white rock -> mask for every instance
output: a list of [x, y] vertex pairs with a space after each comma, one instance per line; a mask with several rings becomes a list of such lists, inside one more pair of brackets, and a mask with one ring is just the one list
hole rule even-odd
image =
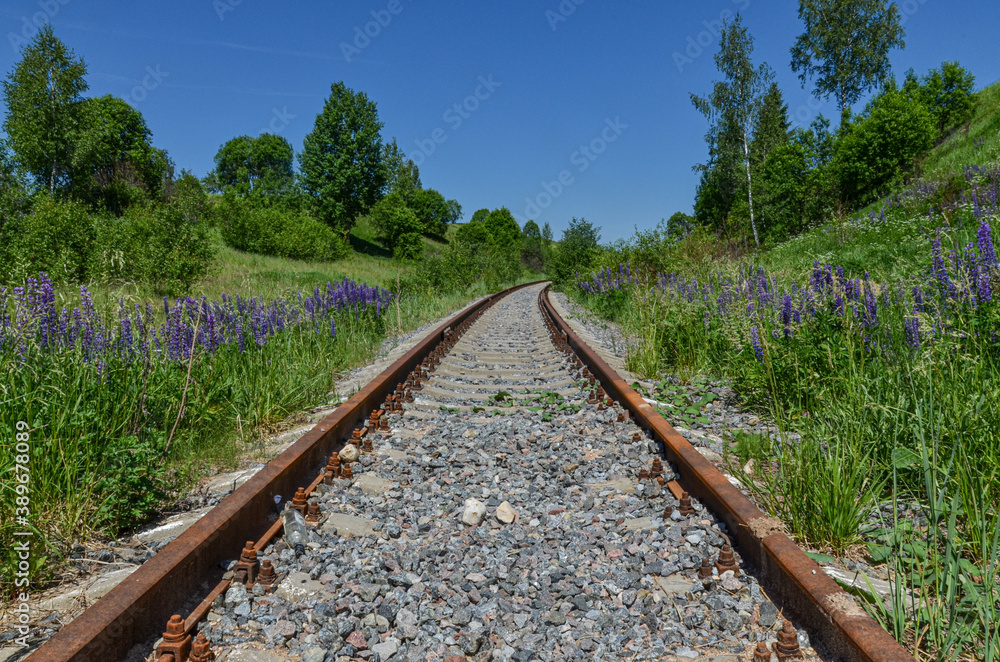
[[346, 444], [340, 452], [339, 457], [342, 462], [352, 463], [358, 460], [359, 456], [359, 450], [352, 444]]
[[465, 509], [463, 513], [462, 520], [465, 524], [472, 526], [477, 525], [482, 521], [485, 516], [487, 508], [485, 504], [475, 499], [470, 498], [465, 501]]
[[516, 516], [516, 512], [512, 507], [508, 501], [503, 501], [498, 507], [495, 514], [498, 520], [506, 524], [513, 522]]

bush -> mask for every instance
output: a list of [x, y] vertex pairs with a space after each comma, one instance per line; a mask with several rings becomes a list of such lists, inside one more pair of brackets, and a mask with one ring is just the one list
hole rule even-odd
[[36, 198], [32, 212], [20, 218], [14, 239], [14, 255], [17, 262], [7, 276], [13, 280], [20, 280], [33, 273], [44, 272], [55, 282], [77, 282], [86, 278], [89, 259], [94, 247], [95, 236], [94, 223], [85, 204], [70, 201], [59, 202], [44, 194]]
[[563, 236], [553, 260], [550, 276], [558, 283], [565, 284], [574, 282], [577, 273], [583, 274], [589, 272], [594, 265], [594, 260], [598, 252], [599, 230], [586, 220], [574, 218], [567, 229], [563, 231]]
[[846, 128], [835, 157], [835, 164], [841, 176], [841, 188], [848, 199], [858, 204], [864, 204], [876, 198], [896, 176], [911, 171], [915, 160], [929, 150], [933, 143], [936, 132], [931, 114], [922, 104], [913, 102], [904, 93], [889, 89], [873, 101], [868, 115], [859, 122]]
[[93, 258], [93, 275], [107, 281], [124, 280], [150, 283], [161, 293], [177, 294], [188, 291], [193, 284], [208, 273], [215, 255], [205, 222], [187, 218], [181, 205], [170, 205], [135, 207], [128, 209], [123, 217], [96, 217], [96, 249]]
[[346, 256], [348, 249], [346, 242], [335, 234], [330, 228], [303, 211], [268, 205], [227, 195], [218, 209], [218, 220], [224, 241], [233, 248], [251, 253], [303, 260], [332, 261]]
[[369, 217], [378, 237], [397, 259], [416, 259], [421, 256], [423, 249], [421, 234], [423, 227], [416, 214], [408, 207], [400, 194], [392, 193], [383, 198], [372, 208]]

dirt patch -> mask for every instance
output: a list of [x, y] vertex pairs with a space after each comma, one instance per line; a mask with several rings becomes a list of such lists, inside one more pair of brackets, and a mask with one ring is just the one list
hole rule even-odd
[[784, 526], [781, 521], [776, 518], [762, 517], [753, 519], [748, 522], [748, 527], [755, 537], [762, 540], [775, 533], [785, 533]]
[[845, 592], [842, 591], [837, 593], [827, 596], [825, 600], [829, 609], [834, 612], [839, 611], [850, 617], [865, 616], [866, 614], [863, 608], [858, 605], [852, 597]]

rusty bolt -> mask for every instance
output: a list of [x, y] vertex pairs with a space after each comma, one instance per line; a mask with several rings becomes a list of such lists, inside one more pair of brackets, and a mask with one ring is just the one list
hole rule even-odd
[[309, 502], [307, 512], [305, 516], [305, 520], [310, 523], [317, 523], [320, 519], [321, 516], [319, 504], [314, 500]]
[[298, 487], [294, 495], [292, 503], [290, 507], [299, 510], [304, 516], [306, 511], [307, 493], [303, 487]]
[[637, 442], [641, 440], [641, 434], [638, 432], [634, 432], [632, 440], [633, 442]]
[[350, 463], [346, 463], [342, 465], [341, 478], [348, 480], [353, 479], [353, 475]]
[[326, 485], [333, 485], [333, 481], [335, 480], [336, 476], [334, 472], [330, 470], [326, 470], [324, 473], [323, 483]]
[[597, 388], [597, 395], [598, 399], [602, 400], [602, 401], [606, 399], [607, 395], [603, 387], [599, 386]]
[[698, 575], [700, 579], [704, 579], [708, 578], [712, 576], [712, 567], [710, 559], [707, 556], [702, 559], [701, 565], [698, 571]]
[[652, 468], [650, 472], [651, 476], [658, 477], [663, 475], [663, 466], [661, 461], [658, 457], [653, 460], [652, 464]]
[[779, 661], [796, 658], [802, 658], [803, 655], [800, 649], [796, 630], [790, 621], [786, 620], [778, 634], [778, 639], [773, 645], [773, 649]]
[[[352, 432], [352, 444], [356, 441], [360, 441], [361, 437], [362, 437], [362, 433], [361, 429], [354, 429]], [[355, 443], [355, 445], [359, 445], [357, 444]]]
[[649, 472], [648, 470], [644, 468], [639, 471], [638, 477], [639, 481], [644, 481], [649, 480], [650, 476], [649, 477]]
[[157, 656], [161, 658], [171, 654], [177, 662], [188, 660], [192, 645], [192, 635], [185, 634], [184, 619], [179, 615], [173, 615], [169, 619], [163, 636], [163, 640], [157, 648]]
[[277, 576], [270, 560], [264, 559], [261, 564], [260, 571], [258, 577], [258, 583], [262, 585], [265, 589], [269, 589], [277, 582]]
[[386, 417], [382, 417], [379, 421], [379, 429], [385, 431], [389, 429], [388, 425], [388, 421]]
[[373, 445], [371, 437], [367, 436], [363, 439], [362, 446], [362, 451], [365, 453], [373, 453]]
[[683, 492], [680, 500], [679, 511], [681, 515], [686, 517], [696, 513], [692, 505], [690, 496], [688, 492]]
[[617, 422], [624, 422], [624, 414], [623, 412], [619, 412], [617, 416]]
[[199, 634], [193, 643], [191, 653], [189, 658], [189, 662], [214, 662], [215, 658], [215, 654], [211, 650], [210, 644], [204, 634]]
[[669, 519], [672, 514], [673, 511], [673, 507], [669, 505], [666, 505], [662, 517], [663, 520]]
[[249, 587], [255, 583], [259, 566], [256, 549], [255, 550], [253, 541], [247, 541], [239, 559], [234, 568], [233, 581], [244, 584]]
[[338, 452], [333, 452], [331, 455], [327, 465], [325, 469], [326, 472], [333, 472], [335, 477], [339, 473], [340, 461]]
[[731, 546], [728, 544], [724, 544], [720, 552], [719, 558], [716, 563], [716, 566], [720, 574], [726, 571], [732, 571], [738, 575], [740, 571], [735, 559], [735, 556]]
[[656, 481], [657, 483], [661, 488], [665, 486], [666, 482], [666, 481], [663, 475], [661, 475], [656, 477]]
[[753, 654], [753, 662], [770, 662], [771, 657], [771, 653], [768, 649], [766, 643], [762, 642], [758, 642], [755, 650]]

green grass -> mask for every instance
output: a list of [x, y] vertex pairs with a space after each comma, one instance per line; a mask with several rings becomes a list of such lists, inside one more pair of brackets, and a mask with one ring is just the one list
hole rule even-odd
[[[978, 91], [973, 118], [967, 126], [957, 130], [941, 144], [936, 147], [920, 165], [925, 176], [936, 178], [944, 178], [955, 172], [960, 172], [964, 166], [971, 164], [982, 164], [1000, 162], [1000, 83], [994, 83]], [[984, 142], [979, 146], [975, 145], [977, 140]]]

